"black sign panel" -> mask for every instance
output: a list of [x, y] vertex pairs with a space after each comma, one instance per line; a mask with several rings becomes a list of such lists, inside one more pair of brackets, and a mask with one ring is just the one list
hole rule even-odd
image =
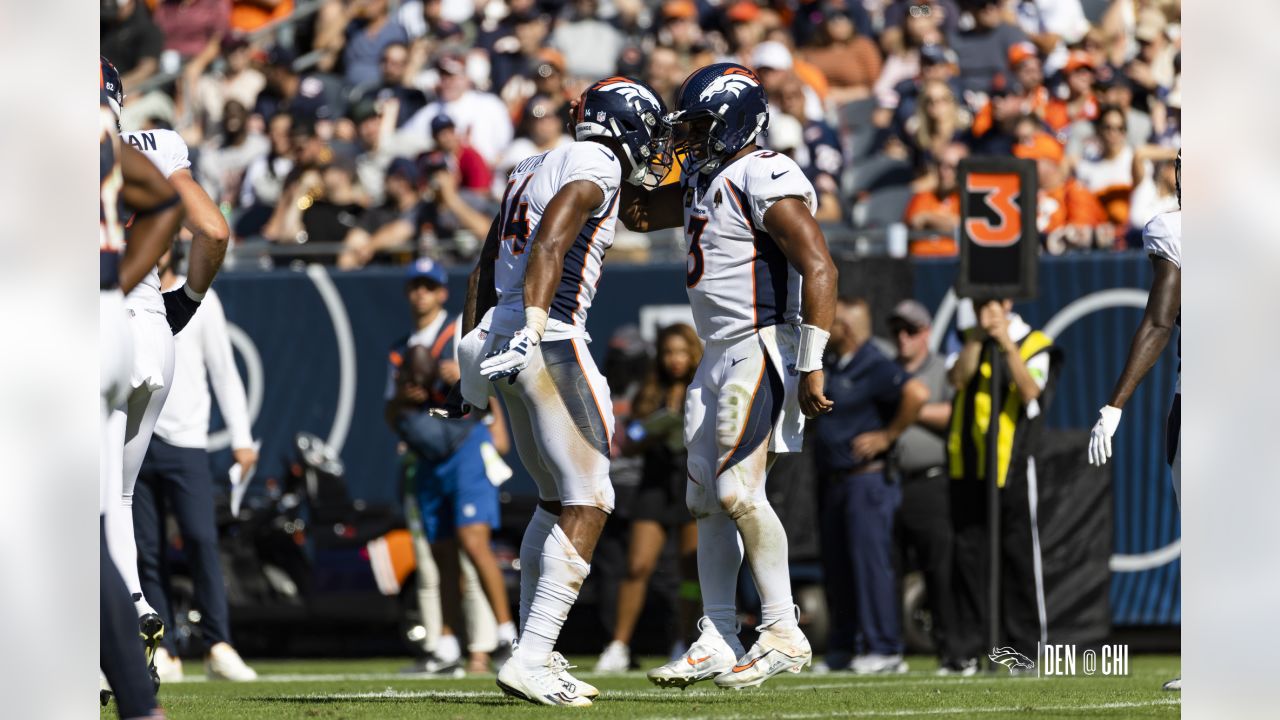
[[1010, 298], [1016, 300], [1030, 300], [1036, 296], [1039, 242], [1036, 224], [1037, 179], [1035, 162], [1026, 159], [976, 156], [962, 160], [958, 168], [960, 192], [960, 271], [955, 290], [961, 298]]

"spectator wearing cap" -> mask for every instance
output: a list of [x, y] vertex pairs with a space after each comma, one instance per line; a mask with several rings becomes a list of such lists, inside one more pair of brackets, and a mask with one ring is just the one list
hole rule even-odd
[[[982, 137], [996, 125], [996, 106], [1001, 104], [1004, 117], [1031, 115], [1042, 121], [1052, 96], [1045, 84], [1041, 61], [1034, 44], [1028, 41], [1014, 44], [1009, 50], [1009, 65], [1010, 75], [997, 75], [987, 99], [975, 112], [972, 134], [976, 137]], [[1008, 154], [1011, 148], [1005, 148], [1001, 154]]]
[[573, 10], [569, 19], [558, 24], [552, 34], [550, 44], [564, 54], [568, 73], [579, 78], [594, 79], [606, 77], [615, 73], [618, 58], [625, 44], [625, 38], [619, 30], [609, 23], [599, 19], [599, 4], [597, 0], [574, 0], [571, 6]]
[[380, 76], [377, 82], [361, 90], [355, 91], [362, 100], [371, 101], [380, 106], [379, 113], [383, 114], [394, 109], [395, 127], [399, 128], [405, 125], [410, 118], [427, 104], [427, 98], [422, 91], [410, 85], [408, 74], [410, 60], [409, 46], [399, 41], [389, 43], [383, 48], [379, 62]]
[[185, 61], [200, 55], [206, 56], [206, 62], [218, 55], [221, 40], [230, 31], [230, 0], [160, 0], [154, 7], [154, 21], [165, 37], [165, 50], [176, 52]]
[[838, 106], [870, 96], [872, 88], [881, 73], [882, 63], [879, 48], [869, 36], [859, 34], [850, 16], [842, 12], [832, 12], [817, 29], [813, 43], [802, 51], [802, 57], [820, 70], [830, 84], [829, 101]]
[[357, 176], [371, 203], [377, 205], [383, 203], [383, 178], [393, 159], [414, 157], [425, 148], [425, 139], [416, 137], [402, 130], [397, 131], [395, 127], [394, 100], [381, 103], [365, 98], [354, 105], [349, 116], [354, 125], [357, 150], [355, 159]]
[[[901, 83], [912, 81], [920, 75], [922, 68], [919, 48], [927, 44], [937, 44], [944, 41], [943, 25], [954, 11], [954, 3], [949, 0], [950, 8], [939, 0], [909, 0], [886, 7], [885, 29], [881, 36], [881, 45], [885, 53], [884, 64], [873, 88], [879, 113], [886, 113], [898, 107], [900, 99], [896, 89]], [[881, 126], [887, 125], [889, 115], [885, 115], [876, 123]]]
[[462, 141], [452, 119], [447, 115], [441, 114], [433, 118], [431, 125], [432, 138], [437, 152], [442, 153], [444, 159], [457, 182], [458, 188], [483, 196], [489, 196], [492, 179], [492, 172], [479, 153]]
[[268, 120], [279, 111], [287, 112], [302, 123], [313, 125], [318, 122], [331, 122], [346, 113], [345, 93], [340, 80], [330, 75], [315, 73], [301, 74], [294, 69], [296, 54], [283, 46], [275, 46], [267, 54], [265, 75], [268, 83], [255, 101], [254, 114]]
[[892, 465], [901, 485], [901, 501], [895, 524], [900, 569], [910, 567], [909, 558], [914, 557], [914, 563], [924, 574], [927, 600], [932, 619], [932, 632], [940, 666], [954, 665], [958, 659], [950, 646], [954, 625], [951, 591], [952, 535], [950, 516], [946, 439], [951, 419], [953, 390], [948, 379], [946, 360], [930, 349], [931, 315], [921, 303], [908, 299], [897, 304], [887, 321], [896, 345], [895, 363], [910, 377], [924, 385], [928, 392], [928, 398], [914, 422], [899, 437], [892, 455]]
[[412, 117], [406, 125], [404, 130], [430, 138], [431, 123], [437, 115], [445, 114], [452, 120], [459, 135], [467, 144], [478, 152], [487, 164], [496, 163], [512, 140], [514, 132], [508, 108], [498, 96], [474, 89], [470, 80], [466, 75], [462, 59], [455, 55], [445, 54], [436, 62], [440, 80], [437, 90], [437, 98]]
[[[804, 115], [806, 107], [806, 99], [800, 78], [792, 72], [782, 75], [774, 94], [770, 91], [776, 101], [771, 110], [775, 117], [781, 116], [779, 112], [798, 121], [800, 135], [790, 154], [814, 186], [818, 194], [819, 206], [817, 217], [822, 221], [838, 221], [841, 216], [840, 178], [843, 167], [843, 157], [839, 137], [834, 128], [823, 119], [806, 119]], [[770, 131], [770, 142], [774, 142], [772, 125]]]
[[405, 158], [396, 158], [390, 162], [381, 185], [384, 190], [384, 201], [364, 212], [357, 225], [349, 230], [343, 240], [343, 249], [337, 260], [337, 267], [344, 270], [362, 267], [372, 261], [377, 253], [404, 247], [417, 239], [417, 233], [434, 225], [434, 208], [421, 200], [419, 192], [421, 177], [416, 163]]
[[827, 397], [834, 403], [833, 411], [814, 419], [815, 457], [819, 477], [825, 479], [820, 490], [820, 533], [824, 580], [831, 624], [826, 663], [831, 670], [851, 668], [860, 674], [905, 673], [896, 576], [894, 566], [894, 517], [899, 505], [901, 488], [890, 479], [887, 462], [896, 441], [917, 418], [929, 390], [882, 354], [871, 341], [871, 311], [865, 300], [843, 297], [837, 301], [836, 313], [824, 366]]
[[1178, 50], [1167, 39], [1168, 21], [1163, 12], [1154, 7], [1147, 7], [1138, 14], [1133, 34], [1137, 51], [1124, 69], [1133, 86], [1135, 105], [1150, 112], [1154, 110], [1153, 106], [1159, 102], [1161, 95], [1173, 86], [1175, 77], [1174, 60]]
[[772, 97], [777, 95], [780, 80], [787, 74], [794, 74], [801, 80], [805, 99], [804, 114], [797, 119], [820, 119], [825, 117], [825, 99], [829, 89], [825, 76], [816, 66], [794, 56], [791, 49], [779, 41], [768, 40], [758, 44], [753, 51], [749, 67], [756, 71], [768, 95]]
[[565, 132], [565, 126], [558, 114], [556, 103], [545, 95], [534, 95], [522, 110], [515, 138], [495, 168], [493, 184], [491, 191], [495, 196], [501, 193], [511, 169], [522, 160], [573, 142], [573, 138]]
[[967, 146], [957, 142], [950, 144], [938, 155], [927, 162], [933, 184], [932, 188], [915, 193], [908, 202], [904, 216], [904, 221], [912, 231], [920, 232], [931, 231], [938, 234], [932, 235], [911, 237], [908, 251], [914, 257], [944, 257], [955, 256], [958, 251], [955, 237], [960, 215], [958, 187], [958, 163], [969, 154]]
[[760, 6], [750, 0], [737, 0], [737, 2], [726, 2], [723, 6], [723, 21], [725, 29], [725, 38], [729, 46], [729, 53], [719, 61], [734, 62], [748, 66], [752, 64], [752, 54], [756, 46], [765, 39], [765, 27]]
[[1065, 64], [1069, 47], [1075, 47], [1083, 40], [1091, 26], [1086, 17], [1080, 0], [1019, 0], [1011, 4], [1018, 24], [1046, 59], [1045, 64], [1050, 74]]
[[221, 41], [221, 56], [225, 59], [221, 70], [208, 73], [204, 72], [208, 66], [193, 62], [184, 71], [188, 88], [195, 87], [191, 97], [191, 108], [198, 122], [204, 129], [209, 129], [221, 122], [223, 109], [228, 100], [235, 100], [247, 108], [253, 108], [258, 96], [266, 85], [266, 79], [262, 72], [252, 66], [253, 51], [247, 40], [240, 36], [228, 35]]
[[1114, 242], [1114, 230], [1108, 223], [1105, 211], [1095, 195], [1070, 176], [1064, 158], [1063, 147], [1053, 136], [1036, 130], [1036, 121], [1028, 117], [1021, 122], [1019, 131], [1027, 137], [1014, 146], [1015, 157], [1036, 160], [1039, 189], [1037, 203], [1037, 226], [1045, 253], [1056, 255], [1072, 250], [1085, 250], [1097, 247], [1111, 247]]
[[1087, 52], [1077, 50], [1070, 52], [1063, 70], [1066, 92], [1066, 97], [1053, 97], [1044, 111], [1044, 119], [1049, 128], [1061, 138], [1065, 138], [1065, 131], [1070, 124], [1081, 120], [1092, 122], [1098, 117], [1099, 103], [1094, 92], [1096, 73], [1093, 57]]
[[699, 21], [699, 11], [693, 0], [668, 0], [661, 5], [661, 23], [657, 30], [656, 37], [658, 46], [673, 48], [680, 56], [682, 61], [692, 67], [700, 66], [691, 62], [693, 56], [700, 52], [705, 45], [703, 34]]
[[991, 90], [995, 76], [1004, 72], [1007, 68], [1009, 47], [1016, 43], [1028, 40], [1026, 34], [1017, 26], [1008, 22], [1002, 10], [1000, 0], [962, 0], [962, 9], [968, 10], [973, 18], [973, 26], [967, 29], [958, 29], [949, 35], [948, 42], [958, 55], [961, 83], [965, 92], [987, 93]]
[[855, 26], [857, 34], [866, 37], [874, 37], [876, 29], [868, 9], [871, 3], [855, 2], [841, 2], [837, 0], [800, 0], [799, 5], [794, 14], [791, 25], [791, 34], [798, 46], [807, 46], [812, 43], [820, 27], [834, 12], [841, 12], [847, 15]]
[[100, 20], [100, 53], [114, 64], [121, 75], [121, 81], [126, 93], [159, 70], [159, 59], [164, 46], [164, 35], [154, 21], [146, 5], [138, 0], [118, 0], [115, 17], [103, 16]]
[[233, 32], [243, 35], [256, 31], [271, 23], [277, 22], [291, 15], [294, 9], [294, 0], [232, 0], [230, 18], [230, 25]]

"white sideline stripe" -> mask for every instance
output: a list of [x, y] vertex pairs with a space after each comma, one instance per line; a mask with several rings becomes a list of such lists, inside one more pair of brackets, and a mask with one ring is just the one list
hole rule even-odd
[[[819, 718], [848, 717], [903, 717], [957, 715], [969, 715], [1022, 712], [1026, 713], [1086, 711], [1181, 705], [1179, 700], [1164, 700], [1121, 702], [1075, 705], [1040, 706], [1024, 704], [1016, 706], [994, 707], [953, 707], [913, 710], [907, 709], [886, 711], [882, 710], [848, 711], [844, 710], [821, 713], [784, 713], [771, 716], [785, 720], [810, 720]], [[666, 720], [677, 717], [681, 720], [733, 720], [739, 718], [759, 717], [748, 715], [718, 714], [714, 716], [648, 716], [638, 720]]]

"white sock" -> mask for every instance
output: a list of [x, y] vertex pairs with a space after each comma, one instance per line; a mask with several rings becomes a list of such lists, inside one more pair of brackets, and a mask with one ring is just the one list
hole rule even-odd
[[109, 552], [119, 571], [134, 602], [137, 615], [141, 617], [155, 611], [146, 600], [142, 593], [137, 563], [137, 552], [133, 527], [132, 496], [122, 496], [114, 501], [120, 505], [108, 508], [106, 515], [106, 530]]
[[461, 648], [456, 636], [451, 634], [446, 635], [441, 635], [436, 645], [435, 654], [436, 658], [442, 662], [449, 663], [458, 661], [461, 657]]
[[541, 558], [547, 538], [556, 524], [557, 516], [538, 505], [524, 535], [520, 550], [520, 572], [521, 588], [519, 602], [519, 618], [520, 628], [525, 628], [541, 570]]
[[517, 635], [515, 623], [511, 621], [507, 621], [498, 625], [497, 632], [499, 643], [504, 644], [511, 644], [515, 642]]
[[737, 526], [742, 537], [748, 560], [762, 604], [762, 626], [774, 625], [776, 630], [786, 630], [798, 627], [790, 585], [787, 538], [783, 527], [773, 508], [766, 503], [760, 503], [737, 519]]
[[562, 626], [577, 598], [582, 585], [590, 571], [590, 567], [577, 552], [559, 525], [554, 525], [545, 542], [542, 557], [542, 566], [532, 604], [519, 640], [517, 654], [526, 667], [538, 667], [545, 664], [548, 656], [553, 650]]
[[743, 555], [742, 543], [736, 525], [727, 514], [718, 513], [697, 519], [698, 541], [698, 573], [704, 612], [724, 639], [736, 650], [739, 644], [737, 640], [736, 593], [738, 574]]

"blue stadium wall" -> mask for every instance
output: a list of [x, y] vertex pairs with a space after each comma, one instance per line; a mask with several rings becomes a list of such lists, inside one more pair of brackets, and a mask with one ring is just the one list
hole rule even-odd
[[[263, 442], [262, 476], [279, 476], [288, 461], [293, 434], [310, 431], [341, 447], [352, 495], [372, 503], [396, 504], [398, 497], [394, 439], [381, 419], [387, 376], [387, 347], [408, 329], [401, 270], [336, 273], [313, 267], [297, 272], [223, 274], [216, 283], [230, 321], [237, 358], [249, 389], [255, 436]], [[1114, 545], [1111, 605], [1115, 625], [1171, 625], [1180, 623], [1179, 521], [1162, 448], [1164, 421], [1174, 384], [1177, 360], [1172, 346], [1131, 401], [1114, 443]], [[1067, 357], [1049, 424], [1061, 428], [1089, 428], [1121, 368], [1132, 330], [1139, 322], [1150, 276], [1149, 262], [1140, 255], [1045, 258], [1041, 264], [1039, 300], [1016, 307], [1031, 325], [1053, 330]], [[613, 328], [636, 321], [644, 307], [651, 313], [686, 304], [683, 265], [609, 266], [591, 313], [592, 350], [598, 362]], [[916, 298], [933, 310], [941, 325], [950, 323], [955, 262], [921, 261], [904, 268]], [[450, 310], [460, 308], [466, 277], [456, 272], [450, 279]], [[533, 493], [532, 482], [522, 472], [505, 489]], [[220, 471], [231, 465], [229, 453], [223, 450], [213, 458]], [[212, 447], [225, 447], [225, 433], [217, 433]]]

